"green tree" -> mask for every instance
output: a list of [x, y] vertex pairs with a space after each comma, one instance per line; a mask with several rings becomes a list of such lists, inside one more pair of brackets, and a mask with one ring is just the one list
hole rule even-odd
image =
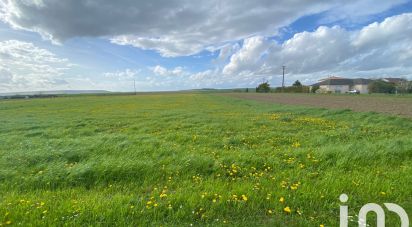
[[316, 93], [317, 90], [321, 88], [320, 87], [319, 85], [316, 85], [312, 86], [312, 87], [310, 91], [313, 93]]
[[302, 85], [300, 81], [298, 80], [296, 80], [293, 84], [292, 86], [297, 87], [301, 87]]
[[396, 85], [396, 89], [398, 93], [404, 94], [408, 93], [412, 93], [412, 81], [404, 81], [400, 82], [400, 83]]
[[256, 87], [256, 92], [262, 93], [266, 93], [270, 92], [270, 84], [268, 82], [264, 82], [264, 83], [259, 84], [257, 88]]
[[369, 93], [395, 93], [396, 88], [394, 84], [393, 83], [389, 83], [381, 80], [376, 80], [374, 81], [368, 85]]

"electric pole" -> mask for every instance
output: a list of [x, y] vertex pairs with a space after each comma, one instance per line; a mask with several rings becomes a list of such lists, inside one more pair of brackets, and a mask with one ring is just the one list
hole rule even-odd
[[286, 66], [282, 66], [283, 71], [282, 76], [282, 93], [284, 90], [284, 80], [285, 70]]
[[136, 80], [134, 78], [134, 95], [138, 94], [136, 92]]

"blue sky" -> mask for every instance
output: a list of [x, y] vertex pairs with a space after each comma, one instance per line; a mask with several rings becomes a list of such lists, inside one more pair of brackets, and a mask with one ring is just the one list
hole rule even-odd
[[310, 84], [329, 75], [372, 78], [387, 77], [403, 77], [412, 79], [412, 1], [398, 0], [379, 3], [370, 0], [317, 2], [299, 1], [256, 1], [242, 5], [237, 1], [214, 1], [198, 3], [182, 0], [165, 1], [157, 0], [150, 4], [125, 0], [117, 1], [92, 1], [88, 3], [72, 1], [62, 3], [57, 0], [38, 0], [31, 2], [6, 0], [0, 4], [0, 92], [28, 91], [36, 90], [101, 89], [115, 91], [132, 91], [134, 79], [139, 91], [175, 90], [198, 88], [212, 88], [254, 87], [263, 80], [269, 80], [274, 87], [280, 85], [281, 65], [287, 65], [287, 84], [299, 79], [305, 84]]

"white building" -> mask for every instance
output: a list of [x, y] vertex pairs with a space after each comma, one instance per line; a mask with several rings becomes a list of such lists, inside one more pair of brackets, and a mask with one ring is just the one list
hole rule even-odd
[[319, 90], [317, 90], [321, 93], [345, 93], [351, 90], [355, 90], [359, 91], [359, 93], [365, 94], [369, 92], [368, 87], [368, 85], [374, 80], [359, 78], [355, 79], [351, 79], [338, 77], [330, 77], [322, 80], [318, 83], [311, 85], [311, 87], [318, 86], [319, 86]]

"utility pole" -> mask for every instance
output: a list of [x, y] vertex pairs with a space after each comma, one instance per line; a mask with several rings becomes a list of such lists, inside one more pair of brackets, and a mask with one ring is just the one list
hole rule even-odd
[[284, 90], [284, 86], [285, 88], [284, 82], [284, 78], [286, 66], [282, 66], [283, 72], [282, 76], [283, 74], [282, 78], [282, 93]]
[[136, 92], [136, 80], [134, 78], [134, 95], [138, 94]]

